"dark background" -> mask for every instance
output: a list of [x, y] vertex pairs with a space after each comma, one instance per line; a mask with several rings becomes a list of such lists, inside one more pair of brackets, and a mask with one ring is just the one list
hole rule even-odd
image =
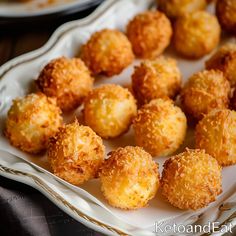
[[0, 235], [3, 236], [57, 236], [72, 236], [76, 235], [80, 236], [101, 236], [103, 234], [97, 233], [71, 218], [70, 216], [63, 212], [45, 197], [36, 190], [26, 185], [0, 177]]

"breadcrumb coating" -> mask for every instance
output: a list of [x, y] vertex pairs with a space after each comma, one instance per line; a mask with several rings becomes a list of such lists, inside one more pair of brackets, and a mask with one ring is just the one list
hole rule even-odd
[[196, 210], [202, 208], [206, 206], [210, 203], [216, 200], [217, 195], [219, 195], [222, 191], [222, 170], [220, 166], [214, 158], [207, 154], [206, 154], [204, 150], [191, 150], [187, 149], [186, 151], [182, 153], [172, 157], [165, 162], [161, 180], [161, 187], [162, 193], [172, 205], [181, 209], [187, 210], [188, 209]]
[[136, 16], [130, 21], [127, 27], [127, 35], [132, 45], [133, 50], [137, 57], [146, 58], [155, 58], [161, 54], [167, 47], [170, 43], [172, 32], [171, 22], [169, 20], [165, 15], [165, 14], [158, 11], [147, 11]]
[[185, 137], [187, 126], [187, 121], [185, 115], [180, 108], [174, 105], [172, 100], [168, 99], [163, 99], [159, 98], [151, 101], [151, 102], [143, 106], [139, 111], [133, 122], [133, 126], [135, 135], [136, 144], [142, 147], [153, 156], [166, 156], [171, 154], [175, 152], [180, 146], [183, 142]]
[[204, 11], [195, 11], [197, 12], [188, 13], [177, 19], [175, 23], [174, 30], [174, 34], [173, 43], [176, 50], [179, 54], [185, 57], [192, 59], [196, 59], [200, 58], [209, 53], [219, 44], [220, 38], [221, 29], [216, 17]]
[[231, 108], [234, 110], [236, 110], [236, 90], [234, 90], [233, 95], [230, 102]]
[[236, 72], [235, 67], [236, 69], [236, 44], [234, 43], [227, 43], [227, 44], [223, 46], [206, 61], [206, 68], [209, 69], [217, 69], [222, 71], [232, 86], [235, 86], [236, 84]]
[[62, 123], [61, 111], [59, 107], [56, 106], [56, 99], [46, 97], [43, 93], [33, 93], [22, 98], [14, 99], [11, 107], [8, 112], [8, 115], [6, 121], [5, 135], [9, 140], [12, 145], [22, 150], [23, 151], [35, 154], [44, 151], [47, 147], [50, 136], [51, 137], [57, 132]]
[[216, 14], [223, 30], [227, 30], [226, 31], [231, 33], [236, 34], [236, 1], [234, 0], [218, 0], [216, 3]]
[[109, 154], [109, 158], [105, 161], [100, 173], [101, 187], [104, 196], [110, 205], [119, 208], [129, 210], [137, 209], [146, 206], [149, 200], [151, 200], [155, 195], [159, 186], [159, 181], [158, 164], [153, 161], [151, 155], [146, 152], [140, 147], [132, 147], [128, 146], [124, 148], [119, 148]]
[[109, 29], [105, 29], [98, 32], [94, 33], [86, 44], [82, 46], [81, 53], [81, 57], [82, 59], [92, 72], [95, 75], [99, 74], [103, 74], [109, 76], [109, 77], [115, 75], [119, 74], [127, 67], [131, 64], [134, 58], [132, 47], [129, 41], [125, 35], [121, 31]]
[[189, 114], [193, 116], [194, 118], [199, 119], [203, 118], [203, 116], [211, 111], [216, 108], [227, 108], [229, 104], [230, 87], [229, 83], [226, 79], [221, 71], [216, 70], [204, 70], [206, 71], [199, 72], [193, 75], [187, 82], [181, 92], [181, 100], [185, 111]]
[[181, 74], [179, 68], [177, 67], [177, 63], [173, 58], [169, 58], [160, 57], [154, 60], [149, 60], [143, 61], [140, 65], [135, 67], [135, 70], [132, 76], [132, 88], [136, 98], [141, 105], [149, 102], [153, 99], [157, 98], [166, 97], [174, 98], [180, 90], [181, 84]]
[[75, 185], [79, 185], [93, 178], [97, 177], [98, 171], [102, 164], [104, 160], [105, 148], [103, 144], [102, 139], [93, 132], [89, 127], [80, 125], [76, 120], [75, 122], [70, 124], [66, 125], [59, 130], [55, 137], [51, 139], [49, 146], [48, 153], [48, 159], [54, 174], [70, 183]]
[[181, 16], [182, 16], [186, 13], [190, 13], [196, 11], [205, 9], [206, 5], [206, 0], [157, 0], [158, 5], [158, 9], [163, 12], [170, 18], [175, 19]]
[[199, 123], [196, 128], [196, 147], [198, 148], [205, 149], [206, 152], [216, 158], [216, 159], [220, 165], [225, 166], [236, 164], [236, 112], [226, 109], [222, 109], [220, 110], [215, 110], [210, 113], [203, 118]]
[[93, 90], [88, 96], [85, 100], [84, 107], [84, 117], [85, 123], [89, 126], [100, 136], [104, 138], [113, 138], [118, 136], [122, 134], [128, 130], [133, 118], [136, 114], [137, 110], [136, 102], [133, 96], [129, 91], [129, 90], [118, 85], [112, 84], [107, 84]]
[[81, 104], [88, 93], [92, 88], [94, 79], [90, 76], [90, 72], [83, 62], [83, 61], [78, 58], [74, 58], [70, 59], [65, 57], [61, 57], [53, 60], [48, 63], [44, 68], [40, 74], [36, 82], [40, 90], [48, 96], [57, 98], [57, 102], [60, 107], [63, 111], [70, 111], [76, 108]]

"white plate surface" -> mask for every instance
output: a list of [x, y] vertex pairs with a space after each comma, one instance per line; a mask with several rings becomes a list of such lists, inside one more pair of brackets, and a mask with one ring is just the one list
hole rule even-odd
[[[26, 183], [38, 189], [53, 201], [57, 205], [77, 220], [94, 229], [110, 235], [115, 235], [124, 233], [137, 236], [146, 235], [156, 235], [153, 233], [155, 222], [163, 222], [170, 224], [176, 223], [181, 224], [193, 223], [206, 224], [210, 220], [215, 220], [227, 223], [231, 221], [235, 224], [235, 217], [231, 217], [235, 210], [236, 204], [236, 185], [235, 176], [236, 166], [226, 167], [223, 171], [223, 192], [216, 201], [206, 208], [196, 211], [183, 211], [173, 207], [164, 200], [159, 193], [150, 203], [147, 207], [134, 211], [124, 211], [113, 208], [108, 205], [101, 194], [98, 180], [94, 180], [84, 184], [81, 188], [73, 186], [53, 175], [50, 171], [47, 161], [46, 156], [31, 156], [11, 146], [2, 134], [4, 126], [6, 115], [12, 101], [16, 97], [23, 96], [31, 91], [33, 80], [36, 79], [42, 67], [52, 59], [63, 55], [70, 57], [78, 55], [80, 47], [90, 36], [94, 32], [103, 28], [116, 28], [124, 31], [128, 21], [136, 14], [150, 8], [155, 1], [153, 0], [118, 0], [108, 0], [93, 14], [85, 19], [68, 23], [59, 28], [54, 34], [47, 44], [43, 48], [19, 57], [9, 62], [0, 68], [0, 129], [1, 131], [0, 142], [1, 157], [0, 162], [0, 174], [18, 181]], [[177, 59], [185, 81], [195, 72], [203, 69], [206, 58], [196, 61], [190, 61], [178, 58], [170, 47], [165, 54], [173, 57]], [[108, 79], [106, 78], [100, 78], [96, 80], [95, 87], [105, 83], [117, 83], [126, 86], [130, 84], [130, 77], [133, 71], [132, 65], [121, 74]], [[135, 145], [131, 128], [129, 132], [122, 137], [111, 141], [104, 141], [107, 152], [120, 146]], [[193, 131], [190, 127], [186, 141], [179, 151], [187, 146], [191, 148], [194, 146]], [[160, 172], [162, 169], [162, 164], [168, 158], [158, 158], [154, 159], [160, 164]], [[224, 212], [224, 208], [220, 207], [224, 203], [227, 207], [230, 203], [230, 210]], [[70, 114], [65, 120], [70, 121], [74, 114]], [[79, 108], [75, 113], [79, 115]], [[134, 64], [140, 63], [136, 60]], [[232, 39], [225, 39], [226, 42]]]
[[60, 12], [70, 10], [76, 8], [78, 8], [87, 4], [95, 4], [92, 2], [96, 2], [96, 0], [56, 0], [52, 1], [48, 0], [33, 0], [24, 2], [20, 2], [9, 0], [0, 0], [0, 16], [3, 17], [30, 17], [35, 16], [46, 15]]

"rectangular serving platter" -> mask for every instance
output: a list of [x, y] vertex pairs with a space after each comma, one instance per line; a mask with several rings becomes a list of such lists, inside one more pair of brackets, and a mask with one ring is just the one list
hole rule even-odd
[[[236, 166], [225, 167], [223, 171], [223, 192], [216, 201], [205, 208], [198, 211], [183, 211], [173, 207], [163, 199], [159, 192], [147, 207], [134, 211], [124, 211], [113, 208], [108, 205], [101, 194], [99, 180], [93, 180], [79, 187], [70, 184], [52, 174], [45, 155], [41, 156], [35, 156], [29, 155], [11, 146], [8, 141], [3, 135], [3, 131], [7, 112], [13, 99], [24, 95], [35, 90], [34, 82], [43, 66], [51, 60], [60, 56], [66, 56], [70, 57], [77, 56], [81, 46], [90, 36], [94, 32], [104, 28], [113, 28], [125, 31], [126, 24], [132, 17], [138, 13], [155, 7], [155, 0], [108, 0], [91, 15], [84, 19], [67, 23], [57, 29], [47, 44], [40, 49], [21, 56], [10, 61], [0, 68], [0, 127], [1, 131], [0, 140], [0, 175], [28, 184], [39, 190], [64, 211], [76, 219], [89, 227], [108, 235], [155, 235], [155, 224], [159, 223], [168, 224], [205, 224], [209, 221], [218, 221], [223, 224], [236, 224], [235, 214], [236, 210], [236, 185], [235, 176]], [[202, 70], [207, 57], [196, 61], [189, 61], [178, 57], [170, 46], [164, 55], [176, 58], [183, 76], [185, 82], [194, 72]], [[125, 86], [129, 86], [131, 82], [130, 78], [133, 71], [133, 66], [139, 63], [137, 59], [134, 64], [119, 75], [108, 79], [103, 77], [96, 79], [95, 86], [107, 83], [116, 83]], [[111, 141], [104, 141], [106, 148], [106, 153], [121, 146], [135, 145], [132, 129], [122, 137]], [[194, 131], [190, 126], [185, 142], [178, 152], [187, 147], [194, 147]], [[71, 121], [75, 115], [79, 117], [81, 108], [77, 111], [64, 117], [66, 122]], [[154, 158], [159, 164], [161, 173], [163, 163], [168, 158]], [[224, 38], [224, 42], [232, 39]], [[168, 232], [160, 235], [170, 235]], [[195, 235], [202, 235], [201, 231]], [[219, 228], [218, 235], [222, 234]], [[213, 11], [210, 6], [209, 11]]]

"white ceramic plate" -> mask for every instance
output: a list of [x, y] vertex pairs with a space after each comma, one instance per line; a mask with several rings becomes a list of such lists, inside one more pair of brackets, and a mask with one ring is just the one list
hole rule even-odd
[[84, 9], [87, 4], [89, 6], [97, 4], [99, 1], [95, 0], [57, 0], [53, 1], [45, 0], [34, 0], [23, 2], [19, 2], [11, 0], [0, 0], [0, 17], [9, 17], [13, 18], [18, 17], [33, 17], [37, 16], [48, 15], [72, 10], [82, 8]]
[[[7, 140], [2, 134], [5, 122], [6, 114], [14, 98], [25, 95], [31, 91], [33, 80], [36, 79], [42, 67], [52, 59], [63, 55], [69, 57], [77, 55], [81, 46], [90, 36], [94, 32], [103, 28], [116, 28], [124, 31], [127, 22], [136, 14], [154, 6], [155, 0], [108, 0], [102, 5], [91, 15], [85, 19], [68, 23], [60, 27], [44, 47], [14, 59], [4, 65], [0, 69], [0, 128], [1, 132], [0, 139], [0, 175], [28, 184], [36, 188], [44, 194], [59, 207], [77, 220], [94, 229], [109, 235], [155, 235], [155, 224], [162, 223], [164, 225], [177, 223], [177, 225], [198, 224], [203, 225], [208, 224], [208, 221], [217, 221], [224, 225], [236, 224], [235, 216], [236, 206], [236, 185], [235, 176], [236, 166], [232, 166], [224, 168], [223, 173], [223, 193], [218, 197], [217, 201], [211, 204], [206, 208], [196, 211], [183, 211], [173, 207], [164, 200], [159, 193], [150, 203], [148, 207], [134, 211], [124, 211], [113, 208], [108, 205], [101, 194], [99, 180], [93, 180], [79, 187], [74, 186], [53, 175], [50, 171], [46, 156], [34, 156], [24, 153], [10, 145]], [[178, 58], [170, 47], [165, 54], [176, 58], [185, 80], [193, 73], [203, 69], [206, 58], [196, 61], [190, 61]], [[103, 77], [96, 80], [95, 86], [106, 83], [117, 83], [125, 86], [131, 83], [130, 78], [134, 66], [130, 66], [121, 74], [108, 79]], [[107, 152], [120, 146], [135, 145], [131, 128], [129, 132], [122, 137], [111, 141], [104, 141]], [[185, 144], [180, 148], [179, 153], [185, 146], [194, 147], [193, 130], [189, 128]], [[162, 164], [168, 158], [158, 158], [154, 159], [160, 164], [160, 171], [162, 171]], [[65, 121], [70, 121], [74, 114], [65, 117]], [[160, 235], [172, 235], [171, 231]], [[204, 232], [200, 232], [195, 234], [200, 236]], [[75, 113], [78, 115], [80, 111], [79, 108]], [[217, 234], [222, 235], [221, 230]], [[221, 226], [220, 230], [226, 229]], [[134, 64], [139, 63], [136, 60]], [[227, 41], [232, 39], [224, 39]]]

